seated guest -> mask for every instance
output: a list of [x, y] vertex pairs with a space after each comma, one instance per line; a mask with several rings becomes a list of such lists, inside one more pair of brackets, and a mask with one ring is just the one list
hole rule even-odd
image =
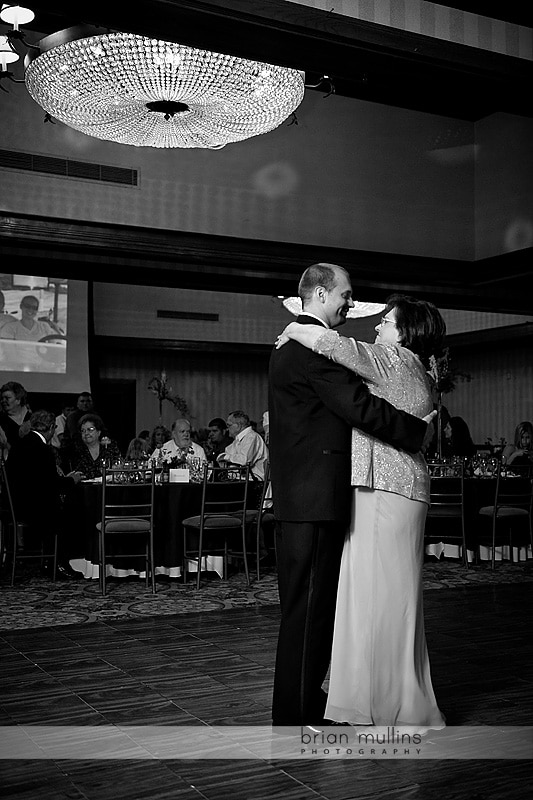
[[268, 410], [263, 413], [262, 422], [264, 434], [263, 435], [266, 444], [268, 445], [269, 441], [269, 414]]
[[45, 319], [38, 319], [39, 302], [38, 298], [32, 295], [27, 295], [22, 298], [20, 303], [21, 319], [16, 319], [12, 317], [10, 322], [6, 323], [2, 328], [1, 333], [1, 338], [31, 341], [39, 341], [46, 337], [64, 333]]
[[154, 428], [151, 434], [150, 441], [150, 451], [152, 455], [156, 449], [160, 449], [165, 443], [171, 439], [171, 431], [165, 426], [160, 424], [155, 427]]
[[232, 440], [228, 432], [226, 422], [221, 418], [214, 418], [209, 422], [208, 427], [207, 453], [210, 461], [216, 461], [218, 455], [223, 452], [228, 445], [231, 444]]
[[161, 447], [154, 450], [150, 458], [150, 463], [156, 463], [160, 458], [164, 461], [169, 461], [175, 458], [179, 461], [186, 461], [187, 457], [194, 457], [198, 458], [203, 462], [207, 461], [206, 455], [203, 448], [191, 440], [191, 424], [186, 418], [179, 418], [172, 424], [172, 438], [165, 442]]
[[144, 429], [138, 433], [137, 438], [142, 440], [144, 449], [148, 456], [151, 452], [150, 443], [150, 433], [148, 429]]
[[[63, 533], [62, 514], [62, 497], [72, 491], [74, 486], [81, 478], [80, 473], [73, 472], [66, 476], [60, 474], [57, 468], [54, 450], [49, 444], [55, 429], [55, 415], [51, 412], [40, 410], [32, 413], [29, 422], [29, 431], [12, 451], [6, 464], [6, 468], [17, 518], [28, 524], [28, 533], [23, 545], [27, 550], [39, 549], [42, 544], [48, 553], [52, 551], [54, 533]], [[59, 552], [59, 571], [63, 573], [72, 573], [67, 560], [68, 545], [63, 534], [60, 539]]]
[[529, 421], [523, 421], [516, 426], [514, 438], [514, 443], [506, 446], [502, 455], [502, 460], [506, 465], [525, 466], [533, 464], [533, 452], [532, 448], [533, 440], [533, 424]]
[[11, 381], [4, 384], [0, 389], [0, 402], [1, 406], [0, 415], [0, 445], [5, 457], [10, 449], [20, 441], [20, 429], [23, 424], [29, 421], [31, 415], [31, 411], [28, 405], [27, 393], [24, 387], [19, 382]]
[[148, 458], [148, 453], [146, 449], [146, 440], [136, 437], [130, 441], [126, 452], [125, 459], [127, 461], [141, 461]]
[[71, 440], [79, 440], [79, 423], [81, 419], [85, 414], [92, 413], [94, 409], [92, 396], [90, 392], [84, 391], [79, 394], [76, 403], [76, 407], [68, 416], [65, 425], [65, 433], [69, 436]]
[[99, 416], [93, 413], [82, 416], [79, 422], [79, 427], [82, 444], [77, 446], [74, 462], [74, 469], [86, 478], [90, 479], [101, 476], [104, 464], [111, 465], [122, 458], [116, 443], [110, 439], [105, 434], [103, 422]]
[[451, 417], [443, 429], [444, 441], [443, 453], [447, 456], [460, 456], [469, 458], [473, 456], [476, 451], [476, 447], [473, 441], [467, 424], [463, 418], [458, 416]]
[[66, 421], [67, 417], [75, 410], [72, 405], [65, 405], [60, 413], [55, 419], [56, 427], [54, 435], [51, 441], [52, 446], [59, 450], [65, 429]]
[[81, 444], [81, 438], [79, 428], [79, 424], [80, 420], [85, 414], [93, 412], [93, 404], [92, 395], [88, 392], [84, 391], [79, 394], [76, 403], [76, 408], [67, 416], [61, 440], [60, 451], [61, 462], [66, 472], [74, 463], [76, 456], [76, 452], [79, 448]]
[[228, 414], [227, 423], [228, 431], [233, 440], [217, 458], [217, 462], [221, 465], [234, 464], [242, 466], [249, 465], [254, 476], [260, 480], [264, 480], [265, 464], [268, 459], [268, 449], [262, 437], [251, 428], [249, 416], [242, 411], [238, 410]]

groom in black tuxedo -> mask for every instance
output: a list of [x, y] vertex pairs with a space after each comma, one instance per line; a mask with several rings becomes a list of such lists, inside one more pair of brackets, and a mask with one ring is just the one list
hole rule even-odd
[[[371, 395], [359, 376], [291, 340], [271, 355], [269, 381], [270, 459], [273, 497], [277, 528], [276, 542], [281, 616], [274, 683], [273, 725], [310, 725], [323, 723], [326, 696], [321, 687], [326, 676], [330, 660], [340, 559], [350, 515], [351, 428], [356, 427], [381, 440], [412, 453], [419, 452], [430, 432], [427, 422], [396, 409], [384, 400]], [[297, 322], [334, 328], [344, 323], [349, 308], [353, 306], [351, 282], [348, 273], [338, 265], [314, 264], [303, 273], [298, 290], [304, 308]]]

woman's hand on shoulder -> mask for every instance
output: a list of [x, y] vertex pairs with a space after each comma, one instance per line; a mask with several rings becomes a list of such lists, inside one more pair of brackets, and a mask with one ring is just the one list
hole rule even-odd
[[317, 341], [325, 332], [326, 328], [320, 325], [308, 324], [303, 324], [296, 322], [290, 322], [278, 337], [276, 341], [276, 349], [278, 349], [292, 339], [311, 350]]
[[292, 338], [296, 338], [296, 329], [302, 326], [295, 322], [291, 322], [285, 328], [278, 336], [276, 342], [276, 349], [279, 349], [285, 344]]

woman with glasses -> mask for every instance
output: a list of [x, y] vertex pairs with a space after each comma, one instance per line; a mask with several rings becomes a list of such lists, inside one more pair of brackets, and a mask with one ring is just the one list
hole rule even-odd
[[[443, 727], [444, 719], [437, 705], [432, 686], [424, 628], [422, 600], [422, 575], [424, 527], [429, 500], [429, 476], [423, 456], [400, 451], [354, 428], [352, 435], [352, 475], [353, 499], [351, 524], [345, 540], [339, 580], [328, 699], [325, 714], [327, 719], [359, 725], [435, 727]], [[291, 323], [281, 335], [278, 347], [290, 338], [357, 373], [365, 380], [372, 394], [384, 398], [398, 408], [421, 418], [430, 413], [433, 407], [427, 371], [430, 355], [440, 355], [445, 334], [445, 323], [436, 307], [430, 303], [401, 295], [392, 295], [388, 300], [384, 315], [376, 327], [375, 344], [356, 341], [320, 326]]]
[[4, 384], [0, 389], [0, 446], [5, 458], [10, 448], [17, 444], [20, 438], [21, 427], [24, 423], [28, 423], [31, 416], [31, 410], [29, 407], [26, 389], [19, 382], [11, 381]]
[[73, 460], [74, 464], [74, 471], [81, 473], [85, 478], [90, 479], [101, 476], [104, 463], [109, 465], [121, 459], [121, 454], [116, 443], [106, 436], [102, 419], [97, 414], [85, 414], [79, 421], [79, 429], [81, 437], [81, 445], [77, 446], [76, 454]]

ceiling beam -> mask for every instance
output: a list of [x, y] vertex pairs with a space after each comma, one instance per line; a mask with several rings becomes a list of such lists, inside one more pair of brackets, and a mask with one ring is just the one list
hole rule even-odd
[[0, 213], [0, 251], [5, 272], [40, 274], [95, 281], [286, 296], [294, 294], [302, 271], [311, 264], [321, 261], [337, 263], [349, 270], [357, 299], [381, 302], [391, 293], [398, 290], [431, 300], [441, 307], [531, 315], [530, 292], [529, 288], [533, 248], [475, 262], [384, 253], [329, 247], [200, 234], [100, 223], [93, 223]]

